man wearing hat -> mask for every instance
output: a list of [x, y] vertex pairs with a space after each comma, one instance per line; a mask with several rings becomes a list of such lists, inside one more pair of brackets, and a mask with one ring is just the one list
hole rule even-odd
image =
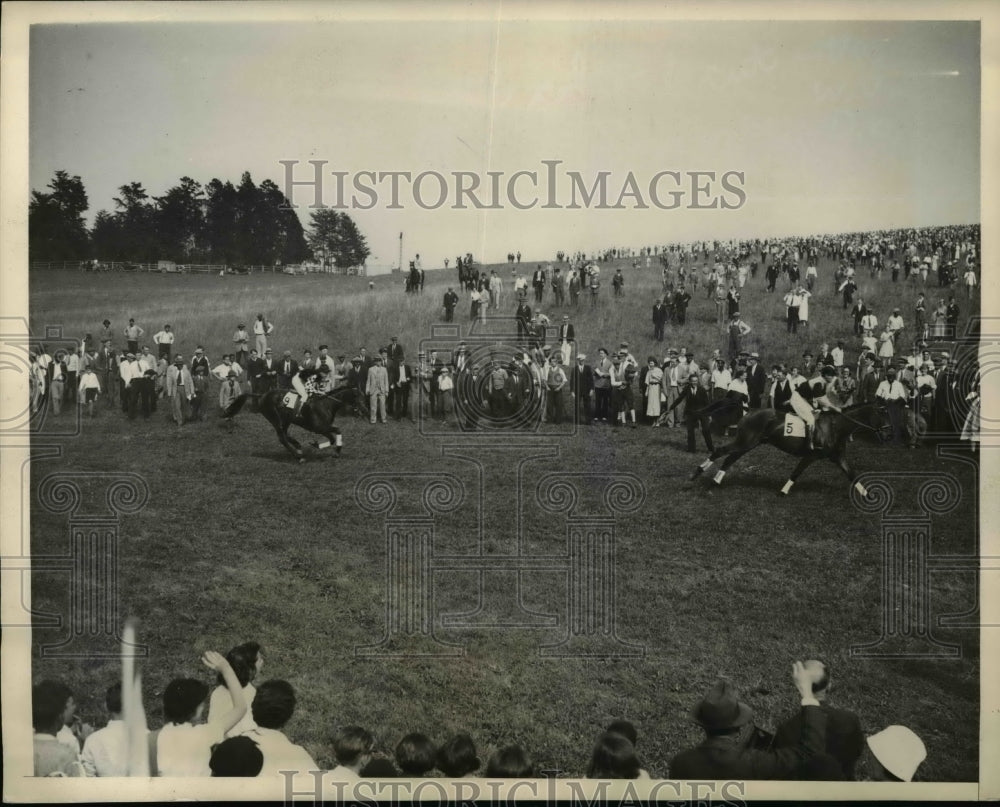
[[101, 386], [107, 395], [109, 408], [113, 406], [116, 392], [120, 387], [117, 370], [117, 364], [118, 360], [109, 339], [102, 339], [101, 348], [96, 354], [92, 363], [99, 380]]
[[637, 372], [639, 368], [638, 364], [636, 360], [629, 350], [629, 342], [620, 342], [619, 355], [622, 359], [623, 367], [630, 366]]
[[752, 741], [755, 733], [752, 708], [738, 700], [737, 693], [729, 682], [721, 680], [714, 685], [696, 707], [693, 713], [694, 720], [703, 728], [706, 736], [700, 745], [682, 752], [672, 759], [669, 766], [670, 779], [699, 780], [772, 780], [791, 779], [805, 762], [824, 752], [827, 716], [812, 691], [812, 679], [802, 662], [794, 662], [792, 675], [801, 703], [801, 729], [793, 747], [763, 749], [755, 747]]
[[203, 368], [205, 373], [208, 374], [210, 370], [210, 363], [208, 358], [204, 353], [203, 347], [199, 345], [196, 348], [191, 364], [190, 369], [193, 377], [197, 373], [199, 368]]
[[893, 725], [868, 737], [865, 744], [867, 751], [866, 757], [867, 779], [871, 781], [885, 781], [908, 782], [913, 780], [919, 766], [926, 758], [926, 748], [920, 738], [909, 728], [899, 725]]
[[575, 340], [575, 333], [573, 324], [570, 321], [570, 316], [567, 314], [562, 316], [562, 322], [559, 329], [559, 337], [563, 366], [569, 366], [572, 355], [573, 344]]
[[182, 354], [177, 354], [174, 358], [174, 364], [168, 368], [166, 376], [166, 395], [171, 402], [172, 417], [178, 426], [182, 426], [188, 417], [190, 402], [194, 394], [194, 383], [190, 370], [185, 366]]
[[887, 318], [886, 328], [890, 333], [893, 339], [894, 345], [899, 346], [901, 342], [899, 338], [904, 329], [904, 322], [900, 312], [900, 308], [893, 308], [892, 314]]
[[654, 339], [659, 342], [663, 341], [664, 332], [667, 316], [667, 310], [661, 298], [657, 298], [652, 311], [652, 320], [654, 328]]
[[292, 384], [292, 380], [298, 373], [300, 369], [298, 363], [292, 356], [290, 350], [285, 350], [279, 363], [278, 362], [277, 382], [278, 388], [285, 389], [291, 388]]
[[687, 378], [687, 382], [667, 409], [661, 416], [660, 422], [667, 422], [668, 417], [677, 407], [683, 407], [683, 416], [687, 430], [687, 452], [692, 453], [696, 452], [695, 429], [700, 426], [705, 445], [710, 452], [714, 451], [714, 446], [710, 428], [709, 418], [701, 412], [710, 404], [709, 391], [700, 384], [698, 373], [690, 373]]
[[761, 407], [767, 381], [767, 374], [760, 362], [759, 352], [751, 352], [747, 360], [746, 373], [746, 381], [749, 397], [749, 405], [751, 409], [757, 409]]
[[817, 368], [817, 364], [813, 352], [806, 350], [802, 355], [802, 364], [800, 369], [803, 375], [807, 378], [811, 378], [816, 374]]
[[886, 378], [880, 382], [875, 394], [876, 399], [886, 406], [887, 411], [892, 429], [892, 443], [898, 445], [902, 443], [903, 431], [903, 410], [906, 405], [908, 396], [904, 385], [897, 377], [897, 370], [893, 367], [889, 367], [886, 371]]
[[390, 362], [402, 363], [404, 360], [404, 351], [403, 347], [399, 342], [398, 337], [392, 335], [387, 351], [387, 360]]
[[279, 365], [278, 361], [273, 356], [273, 352], [271, 348], [266, 348], [263, 357], [261, 364], [261, 374], [262, 380], [261, 391], [266, 392], [272, 389], [276, 388]]

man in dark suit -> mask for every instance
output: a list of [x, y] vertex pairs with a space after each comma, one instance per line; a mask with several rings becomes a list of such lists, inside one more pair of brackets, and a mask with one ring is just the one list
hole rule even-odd
[[666, 412], [673, 411], [677, 406], [684, 404], [684, 418], [687, 429], [687, 451], [692, 454], [696, 449], [695, 429], [700, 425], [703, 438], [710, 453], [715, 450], [709, 426], [710, 422], [708, 415], [703, 414], [702, 410], [707, 407], [710, 401], [708, 391], [699, 384], [699, 376], [695, 373], [691, 373], [686, 384]]
[[527, 338], [529, 334], [529, 325], [532, 314], [531, 308], [523, 299], [519, 304], [516, 310], [517, 331], [519, 340]]
[[812, 692], [812, 678], [800, 661], [793, 664], [793, 680], [801, 699], [800, 730], [791, 747], [766, 749], [759, 746], [751, 708], [738, 700], [735, 692], [729, 682], [719, 680], [694, 709], [694, 718], [703, 728], [706, 736], [702, 743], [675, 756], [669, 766], [670, 779], [697, 780], [771, 780], [794, 779], [803, 765], [824, 752], [827, 716]]
[[592, 425], [592, 409], [591, 402], [594, 386], [594, 376], [592, 367], [584, 362], [587, 358], [585, 354], [577, 354], [575, 366], [571, 369], [569, 381], [570, 389], [575, 411], [576, 424]]
[[877, 366], [874, 354], [868, 352], [862, 359], [857, 386], [856, 399], [858, 403], [875, 403], [875, 394], [882, 379], [881, 374]]
[[517, 425], [523, 426], [529, 424], [524, 416], [532, 391], [531, 374], [528, 368], [524, 363], [522, 356], [515, 355], [509, 365], [507, 378], [505, 384], [505, 392], [507, 400], [507, 409]]
[[749, 405], [751, 409], [756, 409], [761, 408], [763, 396], [766, 387], [767, 375], [759, 362], [760, 357], [758, 352], [752, 352], [748, 359], [746, 380], [749, 396]]
[[[865, 739], [858, 716], [849, 711], [829, 706], [825, 701], [830, 689], [830, 673], [828, 665], [819, 660], [810, 660], [803, 663], [812, 680], [812, 693], [820, 703], [820, 708], [826, 713], [827, 721], [825, 753], [834, 760], [843, 780], [853, 780], [856, 763], [864, 748]], [[795, 714], [779, 726], [775, 734], [774, 748], [793, 748], [797, 744], [802, 731], [802, 712]], [[807, 763], [806, 770], [799, 770], [799, 779], [814, 779], [815, 762], [811, 765]]]
[[684, 325], [686, 322], [686, 316], [687, 308], [691, 300], [691, 296], [682, 285], [675, 293], [673, 298], [675, 319], [678, 325]]
[[540, 264], [538, 264], [533, 274], [532, 284], [535, 292], [535, 299], [536, 303], [542, 303], [545, 285], [545, 273]]
[[262, 379], [264, 366], [262, 357], [258, 355], [256, 349], [250, 349], [247, 364], [247, 375], [250, 385], [250, 390], [252, 394], [260, 394], [263, 390], [263, 384]]
[[114, 405], [115, 397], [115, 391], [119, 389], [118, 376], [118, 362], [114, 351], [111, 346], [110, 340], [104, 339], [101, 347], [96, 356], [94, 367], [103, 391], [107, 395], [109, 407]]
[[654, 339], [659, 342], [663, 342], [664, 331], [667, 315], [667, 310], [663, 303], [662, 299], [657, 298], [652, 311], [652, 320], [654, 327]]
[[404, 350], [402, 346], [398, 341], [398, 337], [392, 336], [387, 351], [388, 360], [393, 362], [402, 363], [404, 360]]
[[292, 385], [292, 377], [298, 372], [299, 368], [297, 361], [292, 358], [290, 350], [285, 350], [282, 359], [278, 362], [277, 381], [278, 387], [284, 389], [290, 389]]
[[770, 407], [780, 413], [787, 413], [792, 411], [790, 402], [792, 393], [792, 386], [787, 374], [787, 368], [783, 365], [777, 365], [773, 368], [775, 375], [775, 379], [770, 392]]

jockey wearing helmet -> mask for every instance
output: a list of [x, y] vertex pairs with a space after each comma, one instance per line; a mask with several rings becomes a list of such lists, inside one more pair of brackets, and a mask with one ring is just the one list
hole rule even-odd
[[330, 369], [326, 364], [320, 364], [317, 368], [304, 368], [291, 377], [292, 388], [298, 393], [303, 403], [310, 395], [322, 391], [328, 380]]
[[836, 369], [828, 365], [823, 367], [819, 374], [793, 388], [789, 403], [794, 411], [805, 422], [809, 449], [813, 450], [815, 446], [814, 436], [816, 424], [814, 409], [840, 411], [840, 408], [831, 401], [828, 395], [829, 385], [836, 376]]

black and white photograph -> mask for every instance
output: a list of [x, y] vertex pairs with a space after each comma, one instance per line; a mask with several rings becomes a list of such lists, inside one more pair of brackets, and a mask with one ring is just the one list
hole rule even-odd
[[613, 807], [662, 801], [997, 799], [999, 570], [994, 485], [1000, 329], [991, 265], [996, 265], [999, 13], [995, 3], [538, 4], [534, 3], [24, 3], [3, 5], [0, 381], [4, 799], [16, 802], [227, 800], [565, 802]]

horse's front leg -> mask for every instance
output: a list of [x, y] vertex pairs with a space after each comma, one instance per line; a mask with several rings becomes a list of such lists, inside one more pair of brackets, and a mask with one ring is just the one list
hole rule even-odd
[[296, 440], [289, 435], [286, 428], [276, 425], [275, 430], [279, 440], [282, 444], [292, 455], [298, 459], [300, 463], [304, 463], [305, 461], [301, 447]]
[[790, 491], [795, 482], [801, 475], [815, 460], [814, 456], [808, 454], [802, 457], [783, 487], [780, 492], [783, 495], [787, 495]]
[[340, 429], [331, 425], [329, 429], [321, 434], [327, 439], [315, 443], [316, 447], [321, 450], [335, 446], [337, 456], [340, 455], [342, 447], [342, 435]]
[[845, 456], [841, 454], [832, 460], [841, 468], [849, 480], [854, 483], [855, 488], [862, 497], [867, 497], [867, 490], [860, 482], [856, 482], [857, 473], [851, 468], [847, 461]]

